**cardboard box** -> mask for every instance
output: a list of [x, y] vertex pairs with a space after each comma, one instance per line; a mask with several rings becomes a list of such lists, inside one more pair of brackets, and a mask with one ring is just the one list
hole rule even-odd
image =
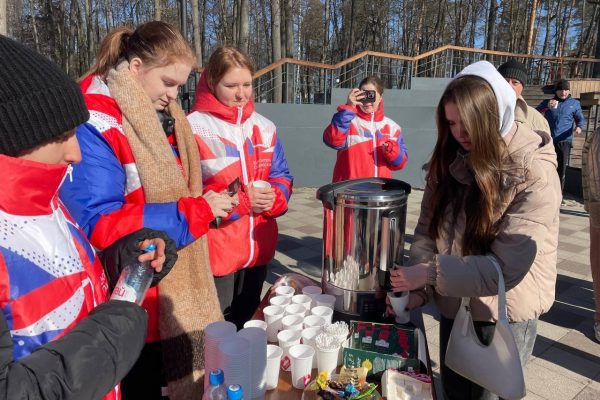
[[350, 321], [350, 328], [351, 335], [348, 346], [343, 348], [343, 364], [347, 367], [367, 367], [369, 376], [377, 374], [391, 368], [406, 370], [410, 367], [416, 370], [420, 369], [420, 362], [418, 358], [418, 336], [414, 328], [404, 327], [392, 324], [384, 324], [356, 321]]

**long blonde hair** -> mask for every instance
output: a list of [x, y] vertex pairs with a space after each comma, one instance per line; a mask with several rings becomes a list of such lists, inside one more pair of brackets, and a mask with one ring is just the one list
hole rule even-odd
[[[444, 216], [449, 205], [455, 220], [460, 211], [468, 208], [462, 246], [463, 255], [484, 254], [490, 250], [491, 244], [498, 232], [498, 213], [504, 197], [501, 185], [504, 173], [503, 168], [503, 161], [507, 155], [507, 147], [500, 134], [500, 121], [497, 101], [492, 88], [485, 80], [476, 76], [468, 75], [454, 80], [448, 85], [441, 98], [436, 111], [438, 134], [437, 142], [430, 162], [427, 178], [434, 191], [428, 205], [432, 213], [429, 226], [429, 235], [434, 239], [440, 237]], [[450, 102], [456, 105], [463, 125], [470, 139], [471, 147], [467, 158], [474, 177], [474, 183], [466, 187], [451, 176], [450, 165], [454, 162], [461, 147], [451, 133], [449, 124], [445, 114], [445, 105]]]
[[189, 63], [193, 68], [197, 62], [193, 51], [188, 43], [179, 32], [170, 24], [160, 21], [152, 21], [140, 25], [134, 30], [127, 27], [120, 27], [113, 30], [105, 37], [101, 43], [95, 62], [85, 75], [98, 74], [105, 76], [111, 68], [115, 67], [122, 60], [130, 60], [135, 57], [139, 57], [146, 66], [153, 67], [162, 67], [177, 61]]

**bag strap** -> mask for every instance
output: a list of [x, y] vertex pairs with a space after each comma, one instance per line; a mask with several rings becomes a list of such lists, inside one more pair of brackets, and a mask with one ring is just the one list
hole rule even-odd
[[[506, 303], [506, 299], [505, 284], [503, 274], [499, 264], [496, 258], [492, 255], [488, 255], [487, 257], [495, 268], [498, 273], [499, 277], [498, 282], [498, 320], [508, 321], [507, 314]], [[470, 303], [470, 297], [462, 297], [461, 302], [461, 307], [468, 307]]]

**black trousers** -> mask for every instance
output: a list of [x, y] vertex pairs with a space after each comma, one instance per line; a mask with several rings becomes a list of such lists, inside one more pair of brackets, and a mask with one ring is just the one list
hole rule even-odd
[[167, 386], [166, 379], [162, 371], [162, 351], [160, 342], [152, 342], [145, 345], [137, 361], [129, 372], [121, 382], [122, 400], [162, 400], [169, 398], [162, 395], [162, 388]]
[[216, 287], [221, 309], [226, 320], [235, 324], [239, 330], [243, 327], [244, 323], [250, 320], [261, 300], [261, 295], [264, 282], [266, 278], [267, 270], [267, 266], [263, 265], [244, 269], [222, 277], [214, 277]]
[[569, 163], [572, 144], [570, 141], [565, 141], [554, 143], [555, 150], [557, 155], [557, 170], [559, 177], [562, 191], [564, 188], [564, 183], [566, 171], [566, 168]]

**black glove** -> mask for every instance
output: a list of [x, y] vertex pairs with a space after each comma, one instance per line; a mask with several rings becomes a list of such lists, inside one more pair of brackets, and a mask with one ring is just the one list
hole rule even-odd
[[176, 246], [175, 242], [164, 232], [147, 228], [143, 228], [119, 239], [101, 252], [98, 255], [106, 273], [111, 293], [116, 284], [123, 268], [127, 265], [139, 262], [138, 258], [144, 251], [139, 249], [139, 245], [143, 240], [158, 238], [163, 239], [165, 243], [165, 254], [166, 258], [162, 268], [161, 272], [154, 271], [151, 287], [157, 285], [169, 272], [178, 258]]

